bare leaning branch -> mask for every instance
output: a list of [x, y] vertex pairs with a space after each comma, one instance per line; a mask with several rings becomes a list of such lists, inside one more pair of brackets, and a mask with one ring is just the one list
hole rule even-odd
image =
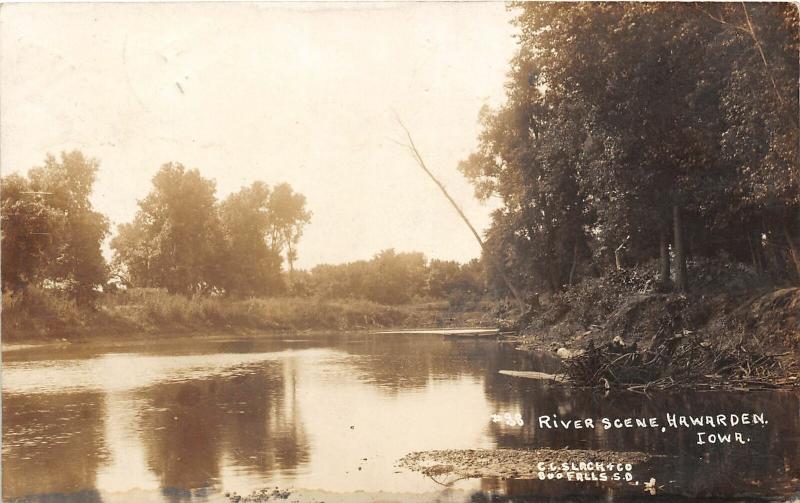
[[480, 235], [453, 198], [449, 194], [444, 186], [432, 173], [428, 168], [417, 148], [408, 129], [399, 117], [396, 118], [399, 124], [404, 131], [408, 140], [408, 144], [397, 143], [410, 151], [420, 167], [437, 186], [457, 212], [468, 227], [480, 245], [485, 254], [501, 277], [506, 286], [514, 297], [519, 307], [521, 313], [525, 312], [526, 306], [520, 294], [507, 275], [502, 267], [484, 243]]

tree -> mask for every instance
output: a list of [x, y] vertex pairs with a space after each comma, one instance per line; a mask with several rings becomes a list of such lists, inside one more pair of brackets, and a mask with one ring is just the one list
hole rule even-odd
[[433, 297], [453, 300], [476, 299], [482, 296], [485, 292], [484, 270], [479, 260], [475, 259], [465, 264], [459, 264], [458, 262], [434, 259], [429, 262], [427, 269], [427, 294]]
[[418, 252], [412, 253], [397, 253], [392, 248], [380, 252], [373, 257], [365, 282], [365, 289], [368, 299], [385, 304], [400, 304], [409, 302], [412, 298], [423, 290], [426, 274], [426, 260], [423, 254]]
[[493, 227], [487, 236], [493, 255], [503, 257], [507, 273], [516, 276], [516, 282], [534, 291], [544, 290], [557, 291], [570, 282], [579, 259], [588, 253], [584, 229], [587, 223], [579, 184], [578, 159], [586, 137], [581, 106], [559, 97], [549, 89], [546, 94], [537, 79], [538, 72], [532, 52], [522, 49], [512, 63], [507, 103], [498, 111], [482, 110], [480, 119], [483, 127], [477, 151], [459, 165], [459, 170], [474, 183], [479, 199], [497, 195], [504, 201], [504, 209], [493, 214]]
[[239, 192], [232, 194], [220, 204], [220, 217], [225, 237], [225, 264], [222, 284], [226, 291], [241, 295], [262, 295], [274, 293], [282, 288], [281, 267], [281, 257], [275, 249], [267, 245], [267, 239], [273, 223], [273, 214], [271, 210], [271, 194], [268, 186], [261, 182], [254, 182], [250, 187], [242, 188]]
[[4, 288], [16, 288], [31, 283], [40, 283], [45, 279], [65, 287], [81, 305], [90, 302], [97, 288], [106, 283], [107, 267], [101, 251], [101, 245], [108, 233], [108, 223], [106, 217], [94, 210], [89, 199], [98, 169], [97, 161], [86, 157], [78, 151], [62, 153], [59, 159], [47, 155], [44, 165], [30, 169], [27, 179], [17, 175], [5, 178], [3, 182], [3, 262]]
[[285, 287], [281, 272], [281, 253], [285, 248], [289, 260], [296, 258], [296, 246], [302, 233], [303, 225], [309, 221], [311, 215], [305, 208], [305, 197], [293, 191], [287, 183], [271, 189], [263, 182], [256, 182], [227, 197], [222, 203], [217, 204], [214, 181], [202, 177], [198, 170], [171, 163], [163, 166], [153, 178], [153, 188], [149, 195], [139, 203], [140, 209], [132, 222], [120, 226], [111, 246], [115, 252], [114, 267], [127, 283], [137, 286], [162, 287], [173, 293], [189, 294], [206, 293], [215, 290], [235, 295], [268, 295], [283, 291]]
[[715, 41], [716, 52], [726, 61], [721, 95], [723, 131], [720, 138], [720, 154], [735, 170], [735, 176], [729, 190], [733, 200], [730, 231], [746, 243], [742, 255], [752, 255], [755, 264], [767, 252], [767, 248], [786, 247], [796, 276], [800, 281], [800, 171], [798, 153], [799, 142], [797, 77], [800, 67], [797, 55], [800, 50], [800, 16], [795, 5], [775, 3], [764, 4], [727, 3], [723, 4], [698, 4], [697, 9], [701, 16], [716, 26], [719, 34]]
[[[337, 265], [322, 264], [314, 267], [311, 271], [310, 278], [311, 287], [318, 296], [329, 298], [357, 298], [390, 305], [402, 304], [410, 301], [416, 296], [424, 295], [428, 290], [431, 279], [439, 276], [439, 272], [433, 273], [423, 253], [415, 252], [398, 253], [391, 248], [380, 252], [367, 261], [363, 260]], [[443, 282], [439, 287], [444, 291], [451, 287]], [[441, 263], [433, 267], [438, 270]], [[433, 279], [434, 285], [437, 280]]]
[[119, 224], [116, 235], [111, 241], [111, 248], [115, 251], [112, 263], [112, 272], [126, 286], [149, 287], [158, 287], [155, 273], [151, 268], [151, 261], [155, 258], [156, 245], [148, 236], [148, 230], [144, 215], [138, 213], [132, 223]]
[[460, 274], [460, 267], [458, 263], [454, 261], [446, 261], [434, 259], [429, 262], [428, 269], [428, 273], [426, 283], [426, 289], [428, 294], [434, 297], [443, 298], [448, 296], [454, 288], [456, 282]]
[[183, 165], [170, 163], [162, 166], [153, 179], [153, 189], [147, 197], [139, 202], [140, 208], [132, 224], [120, 226], [118, 237], [112, 240], [111, 246], [116, 252], [119, 262], [124, 263], [131, 278], [137, 286], [157, 286], [166, 288], [170, 293], [188, 294], [206, 292], [221, 285], [224, 272], [220, 267], [224, 244], [222, 231], [216, 206], [214, 181], [203, 178], [196, 169], [186, 169]]
[[[473, 183], [478, 196], [499, 195], [505, 204], [494, 216], [488, 242], [531, 291], [555, 290], [597, 270], [615, 266], [617, 251], [634, 263], [658, 257], [663, 283], [673, 274], [679, 289], [688, 289], [687, 257], [720, 253], [741, 257], [750, 250], [756, 263], [766, 243], [786, 246], [792, 257], [798, 256], [795, 235], [798, 231], [797, 148], [797, 118], [798, 16], [793, 6], [774, 4], [547, 3], [516, 3], [519, 49], [510, 68], [506, 103], [497, 110], [483, 110], [478, 150], [459, 166]], [[669, 266], [671, 244], [677, 264]]]
[[22, 290], [29, 284], [38, 282], [43, 278], [45, 265], [48, 257], [52, 255], [56, 227], [60, 222], [60, 214], [45, 203], [43, 194], [34, 194], [30, 189], [28, 180], [23, 176], [12, 174], [2, 179], [2, 288], [4, 292]]
[[271, 249], [278, 253], [285, 252], [290, 274], [293, 270], [293, 264], [297, 257], [296, 247], [302, 234], [303, 228], [310, 220], [312, 214], [305, 208], [306, 200], [304, 195], [294, 192], [290, 184], [284, 183], [275, 186], [270, 195], [267, 206], [269, 215], [268, 224], [268, 241]]

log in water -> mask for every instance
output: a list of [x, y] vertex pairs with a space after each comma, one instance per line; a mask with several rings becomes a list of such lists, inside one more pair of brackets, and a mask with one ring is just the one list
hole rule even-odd
[[552, 381], [561, 383], [565, 383], [567, 382], [566, 378], [560, 375], [546, 373], [533, 371], [524, 371], [502, 370], [498, 370], [499, 373], [507, 376], [531, 379], [545, 381]]
[[490, 337], [500, 335], [500, 330], [496, 328], [465, 328], [463, 329], [422, 329], [400, 330], [379, 331], [375, 334], [405, 334], [428, 335], [440, 335], [458, 337]]

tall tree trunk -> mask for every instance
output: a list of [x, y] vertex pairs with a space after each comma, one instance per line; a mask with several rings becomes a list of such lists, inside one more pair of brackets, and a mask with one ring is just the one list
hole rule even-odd
[[623, 252], [627, 239], [626, 239], [614, 250], [614, 254], [616, 270], [620, 270], [624, 269], [624, 256]]
[[686, 258], [684, 242], [684, 232], [680, 207], [677, 205], [673, 205], [673, 229], [674, 233], [673, 240], [675, 255], [675, 285], [677, 289], [682, 292], [688, 291], [688, 280], [686, 266]]
[[295, 253], [293, 248], [292, 247], [291, 243], [287, 243], [287, 259], [289, 276], [291, 277], [293, 274], [293, 264], [295, 256]]
[[748, 243], [750, 248], [753, 267], [759, 272], [761, 272], [765, 269], [763, 248], [760, 231], [748, 231], [747, 234]]
[[751, 259], [752, 265], [756, 271], [760, 271], [760, 268], [753, 241], [752, 237], [750, 233], [747, 234], [747, 239], [751, 255]]
[[660, 234], [659, 251], [659, 282], [663, 285], [668, 285], [670, 281], [670, 265], [669, 244], [667, 228], [662, 226]]
[[573, 258], [571, 267], [569, 275], [569, 280], [568, 284], [571, 285], [573, 284], [574, 277], [577, 266], [578, 260], [578, 240], [576, 239], [573, 249]]
[[560, 292], [562, 288], [561, 279], [561, 275], [559, 272], [558, 267], [556, 267], [551, 263], [548, 268], [549, 274], [548, 274], [550, 290], [551, 293], [555, 293]]
[[614, 251], [614, 256], [616, 269], [620, 270], [624, 269], [625, 265], [625, 260], [624, 251], [629, 240], [631, 236], [627, 235], [622, 241], [619, 245]]

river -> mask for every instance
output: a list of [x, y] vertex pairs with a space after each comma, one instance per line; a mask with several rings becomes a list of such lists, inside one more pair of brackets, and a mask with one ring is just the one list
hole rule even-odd
[[[612, 484], [538, 480], [464, 479], [449, 485], [397, 466], [398, 459], [412, 451], [440, 449], [559, 448], [639, 451], [666, 455], [635, 474], [645, 481], [655, 477], [668, 493], [696, 497], [764, 496], [785, 499], [798, 492], [800, 473], [800, 396], [797, 391], [624, 394], [608, 395], [498, 375], [498, 369], [556, 371], [558, 363], [550, 358], [524, 354], [496, 341], [417, 335], [350, 334], [253, 338], [168, 339], [146, 342], [93, 343], [23, 348], [3, 353], [2, 386], [2, 484], [4, 501], [123, 502], [229, 501], [225, 493], [247, 494], [256, 489], [278, 487], [293, 492], [290, 501], [385, 501], [487, 501], [491, 495], [615, 499], [645, 492]], [[769, 424], [737, 428], [745, 432], [748, 444], [698, 445], [695, 429], [538, 429], [535, 420], [545, 414], [576, 418], [663, 417], [666, 412], [699, 415], [744, 412], [763, 413]], [[524, 425], [492, 422], [492, 414], [519, 414]]]

